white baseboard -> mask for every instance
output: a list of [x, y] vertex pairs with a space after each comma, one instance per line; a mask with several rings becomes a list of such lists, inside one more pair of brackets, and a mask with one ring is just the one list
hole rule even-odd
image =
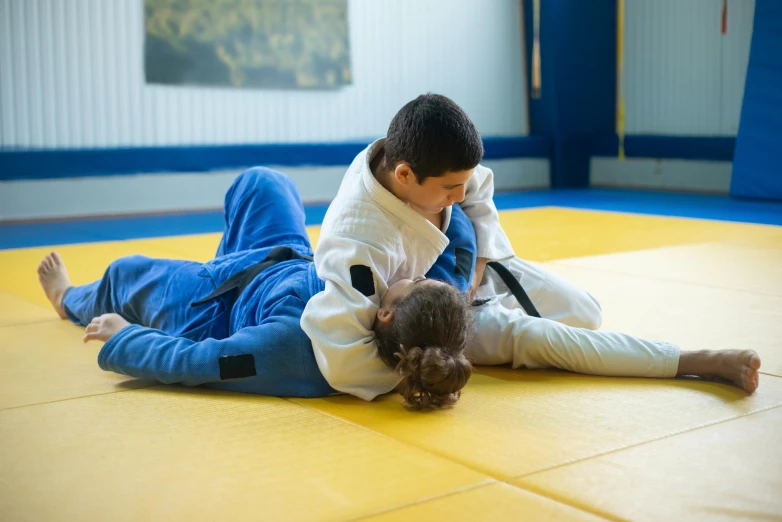
[[613, 187], [655, 189], [720, 193], [728, 193], [730, 186], [732, 170], [732, 162], [701, 161], [668, 159], [629, 158], [621, 162], [616, 158], [592, 157], [590, 167], [590, 185], [597, 187]]
[[[81, 217], [193, 211], [222, 208], [224, 195], [234, 179], [243, 169], [198, 173], [167, 173], [38, 180], [0, 181], [0, 221]], [[546, 159], [506, 159], [483, 162], [495, 172], [495, 186], [497, 190], [529, 189], [549, 186], [549, 165]], [[274, 167], [290, 176], [297, 185], [304, 203], [325, 203], [331, 201], [336, 194], [347, 166], [329, 167]]]

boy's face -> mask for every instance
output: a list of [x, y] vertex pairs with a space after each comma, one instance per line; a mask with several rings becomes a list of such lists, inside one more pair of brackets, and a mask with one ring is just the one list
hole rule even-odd
[[411, 170], [411, 176], [407, 176], [406, 190], [407, 202], [413, 207], [426, 214], [437, 214], [454, 203], [461, 203], [465, 197], [465, 187], [475, 169], [463, 171], [450, 172], [438, 177], [428, 177], [420, 185]]

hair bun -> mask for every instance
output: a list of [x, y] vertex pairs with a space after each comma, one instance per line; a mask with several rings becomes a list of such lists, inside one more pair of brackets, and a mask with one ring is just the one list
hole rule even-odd
[[423, 355], [423, 350], [417, 346], [406, 350], [404, 346], [400, 345], [400, 351], [395, 353], [395, 357], [399, 359], [396, 369], [399, 373], [406, 376], [412, 374], [418, 373]]
[[455, 356], [438, 347], [429, 347], [425, 349], [414, 347], [408, 350], [401, 346], [400, 351], [395, 354], [399, 361], [396, 370], [407, 379], [403, 393], [407, 404], [411, 409], [424, 410], [439, 408], [453, 404], [458, 400], [461, 390], [467, 382], [471, 374], [472, 365], [462, 353]]

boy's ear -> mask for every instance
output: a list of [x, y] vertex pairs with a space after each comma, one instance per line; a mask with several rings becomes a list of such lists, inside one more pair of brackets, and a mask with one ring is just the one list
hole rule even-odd
[[377, 320], [385, 324], [390, 324], [393, 320], [393, 310], [386, 308], [380, 308], [377, 313]]
[[397, 165], [394, 171], [394, 176], [397, 182], [403, 185], [407, 185], [416, 182], [415, 176], [410, 166], [406, 163], [402, 162]]

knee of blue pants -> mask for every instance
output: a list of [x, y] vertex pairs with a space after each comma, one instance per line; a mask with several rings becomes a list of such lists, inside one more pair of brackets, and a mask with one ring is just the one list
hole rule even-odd
[[147, 270], [153, 259], [149, 257], [139, 254], [131, 255], [116, 259], [110, 263], [107, 269], [108, 274], [115, 277], [128, 274], [139, 270]]
[[225, 201], [225, 210], [230, 209], [231, 204], [237, 192], [241, 194], [249, 194], [262, 195], [262, 197], [269, 197], [265, 192], [272, 191], [284, 198], [296, 201], [300, 201], [297, 189], [294, 182], [286, 175], [278, 171], [265, 167], [258, 166], [246, 170], [239, 175], [234, 181], [226, 194]]
[[301, 245], [306, 251], [311, 249], [305, 226], [305, 212], [296, 187], [292, 180], [282, 173], [263, 167], [255, 167], [244, 172], [240, 175], [226, 194], [225, 207], [225, 230], [216, 254], [217, 257], [233, 252], [285, 245]]

